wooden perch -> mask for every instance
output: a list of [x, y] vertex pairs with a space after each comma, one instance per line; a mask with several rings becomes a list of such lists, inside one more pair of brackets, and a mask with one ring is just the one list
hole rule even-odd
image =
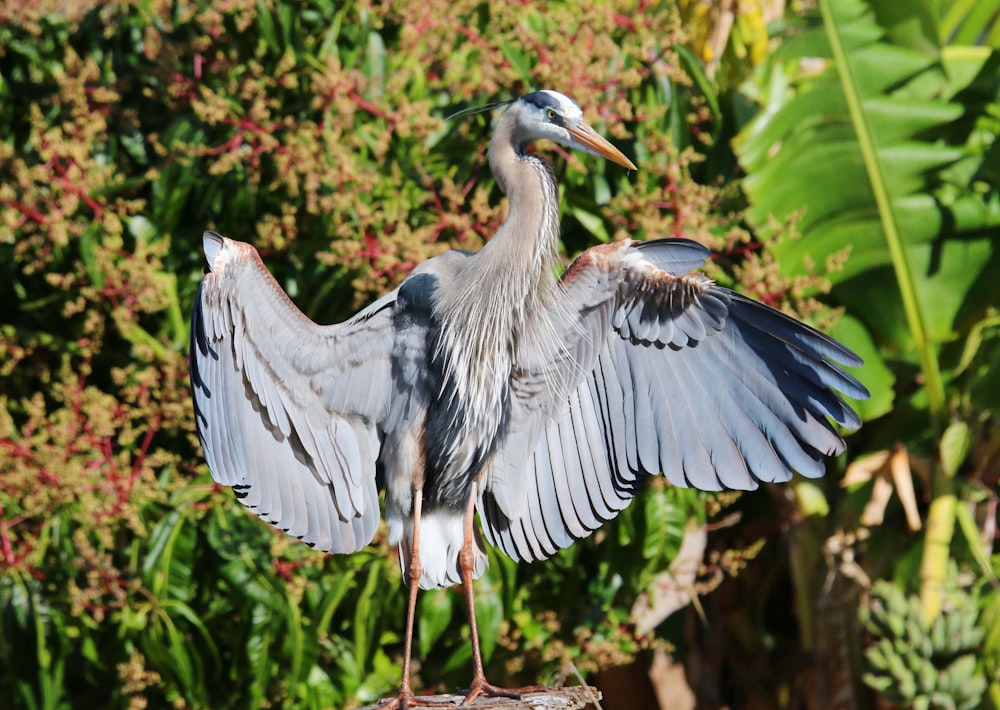
[[[596, 706], [602, 696], [596, 688], [588, 686], [573, 686], [569, 687], [548, 689], [538, 692], [523, 693], [519, 699], [483, 697], [478, 697], [469, 706], [462, 706], [476, 710], [582, 710], [592, 704]], [[444, 694], [429, 696], [417, 696], [420, 701], [435, 703], [434, 707], [460, 706], [465, 696], [460, 694]], [[392, 698], [386, 698], [378, 703], [362, 707], [356, 710], [377, 710]]]

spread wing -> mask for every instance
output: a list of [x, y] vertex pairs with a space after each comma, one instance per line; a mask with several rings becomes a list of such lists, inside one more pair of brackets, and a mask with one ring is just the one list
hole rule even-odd
[[320, 326], [307, 319], [294, 305], [266, 269], [254, 247], [206, 231], [203, 240], [210, 271], [201, 282], [194, 308], [190, 354], [190, 373], [198, 435], [214, 480], [232, 487], [243, 504], [269, 522], [317, 548], [329, 552], [353, 552], [371, 542], [379, 520], [375, 467], [380, 445], [376, 426], [385, 413], [389, 392], [393, 294], [387, 295], [343, 324]]
[[709, 490], [756, 488], [761, 482], [788, 481], [793, 470], [812, 478], [824, 474], [823, 457], [841, 452], [845, 444], [830, 421], [854, 429], [861, 421], [833, 390], [858, 398], [868, 397], [865, 388], [837, 365], [857, 366], [861, 359], [831, 338], [771, 308], [716, 285], [699, 273], [686, 273], [703, 262], [710, 252], [690, 240], [659, 240], [641, 243], [618, 242], [589, 249], [567, 270], [520, 351], [512, 398], [511, 432], [494, 459], [494, 470], [478, 505], [488, 539], [516, 559], [540, 560], [590, 533], [625, 508], [646, 475], [662, 473], [674, 484]]

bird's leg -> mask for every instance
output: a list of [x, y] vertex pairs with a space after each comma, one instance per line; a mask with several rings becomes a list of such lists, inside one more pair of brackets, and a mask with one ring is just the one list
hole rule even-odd
[[517, 694], [504, 691], [488, 683], [485, 676], [480, 646], [474, 601], [473, 576], [475, 559], [473, 551], [473, 537], [475, 490], [474, 485], [463, 520], [463, 543], [459, 557], [460, 569], [468, 610], [470, 629], [470, 639], [473, 655], [473, 678], [467, 695], [463, 704], [468, 705], [477, 697], [482, 694], [516, 698]]
[[473, 678], [462, 705], [470, 705], [478, 696], [501, 697], [519, 699], [521, 693], [534, 692], [544, 690], [542, 686], [535, 686], [513, 689], [506, 689], [495, 686], [487, 682], [485, 675], [479, 640], [474, 601], [473, 580], [475, 557], [473, 550], [474, 538], [475, 487], [474, 485], [463, 520], [463, 544], [459, 558], [461, 575], [468, 608], [470, 628], [470, 638], [473, 654]]
[[422, 490], [414, 491], [413, 510], [413, 526], [411, 551], [408, 572], [409, 589], [404, 650], [403, 676], [399, 696], [405, 700], [403, 705], [405, 709], [405, 701], [414, 699], [410, 683], [410, 676], [414, 621], [417, 597], [422, 570], [420, 559], [419, 542], [419, 534], [422, 496]]
[[431, 705], [431, 703], [417, 699], [414, 695], [410, 683], [410, 673], [414, 622], [418, 589], [422, 571], [419, 548], [419, 535], [422, 495], [421, 489], [413, 493], [413, 526], [409, 565], [407, 569], [409, 580], [409, 591], [404, 649], [404, 659], [401, 684], [397, 696], [381, 707], [380, 710], [406, 710], [410, 707]]

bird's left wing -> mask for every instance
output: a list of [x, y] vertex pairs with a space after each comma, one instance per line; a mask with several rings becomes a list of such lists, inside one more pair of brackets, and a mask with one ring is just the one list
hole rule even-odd
[[198, 435], [214, 480], [232, 487], [243, 504], [264, 519], [322, 551], [353, 552], [370, 543], [380, 519], [374, 466], [380, 449], [377, 426], [386, 411], [390, 381], [390, 359], [393, 294], [387, 295], [343, 324], [320, 326], [303, 316], [265, 268], [255, 248], [208, 231], [203, 238], [209, 269], [199, 288], [192, 320], [190, 372]]
[[625, 507], [646, 475], [662, 473], [674, 484], [709, 490], [756, 488], [760, 482], [787, 481], [793, 469], [809, 477], [823, 475], [823, 456], [841, 452], [844, 443], [829, 420], [851, 429], [861, 421], [833, 390], [861, 399], [868, 395], [863, 386], [836, 365], [860, 365], [858, 357], [827, 336], [775, 310], [717, 285], [693, 269], [702, 264], [710, 252], [691, 240], [671, 239], [637, 243], [618, 242], [589, 249], [569, 267], [522, 342], [515, 374], [508, 437], [498, 450], [478, 505], [487, 537], [514, 558], [540, 560], [590, 533]]

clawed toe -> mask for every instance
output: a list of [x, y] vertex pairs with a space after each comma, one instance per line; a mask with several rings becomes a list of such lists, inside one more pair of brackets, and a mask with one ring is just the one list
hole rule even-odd
[[482, 679], [474, 679], [470, 687], [466, 692], [465, 698], [462, 704], [468, 706], [479, 696], [520, 699], [523, 694], [545, 691], [547, 689], [543, 686], [529, 686], [517, 688], [502, 688], [491, 684]]

